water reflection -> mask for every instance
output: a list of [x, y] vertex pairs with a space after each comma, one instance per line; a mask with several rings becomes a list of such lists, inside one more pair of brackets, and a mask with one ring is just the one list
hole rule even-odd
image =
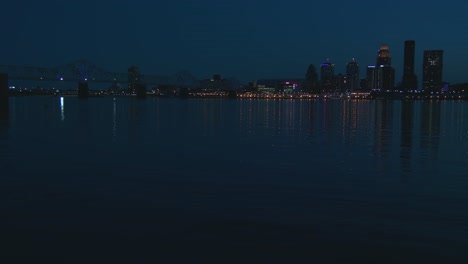
[[[370, 101], [346, 100], [304, 100], [298, 101], [253, 100], [239, 100], [239, 123], [242, 134], [251, 136], [256, 133], [256, 138], [271, 138], [272, 143], [287, 147], [290, 143], [303, 140], [304, 136], [308, 136], [313, 144], [323, 147], [323, 153], [329, 153], [331, 157], [337, 150], [350, 155], [359, 147], [368, 145], [381, 173], [386, 173], [395, 169], [393, 160], [400, 163], [401, 173], [406, 176], [415, 172], [413, 164], [414, 146], [415, 139], [420, 142], [421, 158], [427, 159], [438, 159], [438, 154], [441, 134], [441, 103], [428, 101], [405, 101], [383, 100]], [[462, 106], [457, 105], [457, 109], [447, 110], [458, 114], [453, 119], [459, 132], [465, 128], [459, 119], [463, 116]], [[462, 132], [459, 138], [466, 136]], [[415, 127], [414, 123], [421, 123]]]
[[411, 101], [403, 101], [401, 108], [401, 123], [400, 156], [400, 160], [403, 173], [406, 175], [412, 172], [411, 167], [412, 138], [413, 134], [413, 121], [414, 103]]
[[427, 159], [432, 160], [438, 159], [438, 154], [440, 135], [441, 109], [441, 103], [433, 101], [423, 101], [421, 108], [421, 130], [420, 145], [421, 147], [427, 155]]
[[[59, 241], [66, 236], [74, 244], [86, 242], [81, 234], [85, 232], [99, 242], [90, 244], [98, 250], [103, 242], [111, 249], [121, 244], [123, 248], [130, 246], [107, 235], [122, 231], [136, 241], [144, 234], [153, 240], [142, 240], [136, 247], [173, 242], [175, 251], [182, 249], [174, 235], [187, 236], [186, 245], [199, 240], [203, 248], [234, 243], [241, 246], [265, 243], [265, 236], [279, 238], [266, 241], [268, 249], [285, 247], [279, 241], [288, 241], [287, 248], [298, 248], [298, 255], [305, 255], [309, 249], [329, 240], [332, 254], [347, 250], [357, 252], [355, 256], [366, 256], [368, 245], [377, 245], [371, 250], [390, 256], [415, 250], [419, 252], [434, 248], [442, 255], [459, 250], [462, 254], [467, 241], [466, 206], [468, 201], [466, 172], [467, 138], [468, 123], [459, 119], [467, 113], [456, 104], [452, 110], [430, 102], [319, 100], [198, 100], [118, 98], [114, 101], [105, 98], [82, 100], [67, 98], [66, 121], [62, 124], [57, 98], [17, 98], [17, 108], [12, 107], [10, 124], [0, 124], [0, 163], [3, 167], [6, 159], [1, 155], [10, 155], [11, 168], [26, 167], [8, 180], [4, 174], [0, 175], [3, 208], [8, 217], [3, 219], [0, 226], [16, 226], [6, 235], [18, 242], [18, 252], [23, 253], [20, 241], [32, 241], [28, 248], [36, 248], [33, 242], [41, 240], [41, 234], [53, 234], [48, 240]], [[437, 180], [427, 180], [427, 173], [438, 173]], [[17, 158], [8, 153], [8, 144], [19, 154]], [[408, 177], [401, 181], [400, 173]], [[56, 107], [44, 108], [45, 103]], [[63, 156], [61, 150], [70, 150]], [[277, 232], [291, 229], [295, 232]], [[41, 247], [35, 255], [43, 253]]]
[[374, 155], [381, 158], [385, 157], [389, 154], [391, 145], [390, 143], [392, 139], [393, 115], [394, 107], [394, 101], [384, 100], [380, 100], [373, 102], [375, 103], [374, 108], [374, 144], [373, 151]]
[[10, 159], [11, 152], [9, 142], [9, 121], [7, 120], [0, 120], [0, 171], [2, 171], [7, 168], [7, 164], [9, 157]]
[[92, 109], [90, 109], [91, 105], [91, 103], [87, 100], [79, 100], [76, 102], [78, 106], [77, 111], [78, 109], [78, 124], [79, 122], [77, 137], [78, 142], [82, 143], [87, 142], [91, 137], [92, 139], [92, 126], [91, 122], [93, 121], [92, 116]]
[[61, 121], [65, 121], [65, 117], [64, 102], [64, 98], [62, 97], [60, 97], [60, 101], [61, 117]]
[[0, 120], [7, 120], [9, 115], [9, 111], [8, 106], [5, 106], [1, 105], [0, 108], [1, 108], [0, 111]]
[[113, 104], [112, 121], [112, 141], [115, 141], [117, 136], [117, 107], [116, 98], [113, 98]]
[[135, 98], [132, 98], [129, 103], [128, 108], [128, 114], [129, 118], [128, 127], [128, 134], [129, 138], [132, 142], [141, 141], [142, 132], [145, 132], [143, 128], [145, 125], [146, 106], [146, 102], [147, 101]]

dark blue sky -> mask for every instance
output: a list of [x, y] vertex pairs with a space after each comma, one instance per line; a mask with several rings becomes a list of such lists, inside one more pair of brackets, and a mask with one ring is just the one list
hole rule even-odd
[[336, 73], [345, 72], [345, 64], [354, 57], [361, 65], [361, 79], [365, 74], [365, 67], [374, 63], [378, 47], [384, 43], [390, 46], [397, 82], [402, 78], [403, 40], [412, 39], [416, 40], [416, 73], [420, 82], [423, 49], [444, 49], [444, 80], [454, 83], [468, 81], [468, 27], [468, 2], [455, 0], [437, 1], [433, 0], [423, 1], [396, 0], [390, 1], [284, 1], [206, 0], [202, 1], [172, 0], [145, 1], [141, 0], [52, 1], [18, 0], [2, 4], [2, 15], [0, 21], [5, 35], [0, 43], [2, 54], [0, 64], [11, 64], [43, 66], [54, 66], [69, 63], [79, 59], [86, 59], [108, 70], [123, 72], [131, 65], [139, 65], [144, 74], [173, 74], [180, 70], [188, 70], [199, 78], [207, 78], [216, 73], [246, 81], [260, 78], [303, 77], [309, 64], [319, 65], [328, 58], [335, 64]]

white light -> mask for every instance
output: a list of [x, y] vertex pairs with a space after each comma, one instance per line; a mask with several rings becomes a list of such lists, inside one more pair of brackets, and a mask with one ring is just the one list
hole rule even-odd
[[63, 81], [63, 77], [60, 77], [60, 81]]
[[60, 101], [61, 113], [61, 121], [64, 121], [65, 120], [64, 105], [64, 98], [62, 97], [60, 97]]

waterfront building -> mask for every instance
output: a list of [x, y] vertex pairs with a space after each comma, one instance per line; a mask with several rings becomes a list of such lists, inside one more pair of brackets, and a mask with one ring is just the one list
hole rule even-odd
[[291, 78], [289, 79], [261, 79], [256, 81], [256, 87], [258, 92], [266, 94], [282, 93], [286, 94], [290, 94], [298, 92], [301, 90], [304, 79], [299, 79]]
[[423, 58], [423, 82], [422, 80], [423, 89], [429, 91], [440, 91], [443, 86], [442, 76], [443, 64], [443, 50], [425, 50]]
[[371, 90], [368, 87], [367, 75], [366, 78], [362, 78], [360, 81], [360, 90], [365, 91]]
[[359, 85], [360, 80], [359, 73], [359, 64], [355, 61], [354, 57], [351, 62], [347, 63], [346, 68], [346, 79], [345, 77], [346, 84], [346, 88], [348, 91], [352, 91], [357, 90], [360, 88], [360, 83]]
[[321, 64], [320, 68], [321, 76], [321, 90], [326, 93], [329, 92], [334, 92], [336, 88], [335, 82], [334, 69], [334, 64], [329, 61], [331, 60], [327, 59], [327, 61]]
[[381, 45], [378, 51], [376, 62], [376, 66], [385, 65], [391, 65], [391, 56], [389, 46], [385, 44]]
[[384, 65], [376, 66], [372, 65], [367, 67], [367, 86], [369, 90], [380, 91], [390, 91], [394, 89], [394, 68], [388, 65]]
[[223, 79], [220, 74], [214, 74], [212, 78], [210, 79], [201, 80], [200, 83], [200, 88], [205, 91], [217, 91], [228, 90], [232, 88], [232, 86], [231, 81], [227, 79]]
[[335, 79], [335, 87], [336, 87], [335, 91], [342, 93], [344, 93], [348, 91], [347, 80], [347, 76], [340, 73], [339, 74], [335, 76], [334, 81]]
[[281, 93], [290, 94], [298, 92], [299, 82], [292, 80], [287, 80], [285, 81], [281, 81], [279, 84], [279, 92]]
[[376, 61], [376, 65], [368, 66], [367, 73], [368, 89], [372, 90], [381, 91], [389, 91], [394, 89], [394, 79], [395, 73], [394, 69], [391, 65], [391, 56], [389, 47], [385, 44], [380, 46], [378, 51]]
[[367, 85], [367, 89], [370, 90], [376, 90], [380, 89], [380, 79], [381, 79], [379, 70], [377, 69], [379, 68], [373, 65], [371, 65], [367, 67], [366, 75]]
[[395, 79], [395, 72], [394, 68], [389, 65], [381, 65], [380, 64], [379, 69], [381, 73], [381, 90], [386, 91], [390, 91], [394, 89], [395, 85], [394, 81]]
[[418, 86], [417, 81], [417, 77], [414, 72], [415, 49], [415, 41], [413, 40], [406, 40], [404, 43], [404, 60], [403, 71], [402, 86], [402, 90], [408, 92], [406, 91], [413, 90], [417, 90]]
[[310, 64], [307, 70], [303, 84], [303, 88], [302, 91], [306, 93], [319, 93], [319, 81], [317, 72], [316, 67], [312, 64]]

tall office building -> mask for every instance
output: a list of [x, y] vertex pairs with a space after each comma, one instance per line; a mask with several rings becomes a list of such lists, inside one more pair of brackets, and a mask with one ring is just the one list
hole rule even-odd
[[321, 80], [332, 79], [334, 76], [334, 64], [332, 64], [328, 59], [326, 62], [322, 63], [320, 69], [321, 67]]
[[391, 57], [390, 53], [389, 46], [385, 44], [381, 45], [378, 51], [378, 53], [376, 61], [376, 66], [385, 65], [391, 65]]
[[417, 77], [414, 72], [415, 47], [415, 41], [413, 40], [407, 40], [404, 44], [404, 62], [402, 83], [402, 87], [403, 91], [416, 90], [417, 90], [418, 86], [417, 81]]
[[424, 90], [433, 91], [441, 91], [443, 84], [442, 80], [443, 60], [443, 50], [425, 50], [423, 60], [423, 81], [422, 85]]
[[321, 64], [320, 69], [321, 67], [321, 80], [322, 92], [331, 92], [335, 91], [335, 83], [334, 68], [334, 64], [332, 64], [327, 58], [327, 61]]
[[395, 72], [394, 68], [389, 65], [380, 65], [379, 68], [380, 68], [381, 76], [381, 90], [385, 91], [389, 91], [393, 90], [395, 86], [394, 84], [395, 76]]
[[346, 88], [348, 91], [352, 91], [356, 90], [360, 88], [359, 68], [359, 64], [355, 61], [354, 57], [351, 62], [347, 63], [346, 68]]
[[376, 67], [378, 71], [379, 78], [378, 87], [377, 89], [385, 91], [393, 90], [395, 83], [395, 70], [392, 66], [392, 57], [390, 54], [390, 48], [385, 44], [381, 45], [377, 54]]
[[381, 77], [380, 76], [379, 67], [377, 67], [373, 65], [367, 67], [366, 75], [367, 85], [367, 90], [376, 90], [380, 89], [380, 81]]
[[379, 49], [376, 60], [376, 66], [369, 66], [367, 71], [368, 87], [372, 90], [378, 90], [389, 91], [394, 89], [394, 69], [391, 65], [391, 56], [389, 46], [385, 44], [382, 44]]

